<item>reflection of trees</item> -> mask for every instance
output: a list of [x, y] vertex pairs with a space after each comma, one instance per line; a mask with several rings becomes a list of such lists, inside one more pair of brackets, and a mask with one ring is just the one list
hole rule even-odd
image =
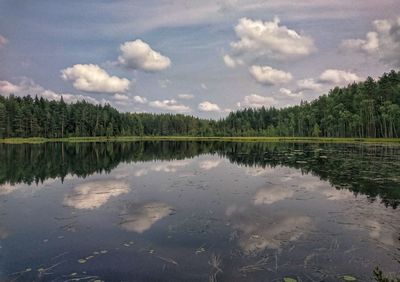
[[137, 162], [153, 160], [175, 160], [188, 158], [207, 153], [217, 154], [227, 158], [230, 162], [245, 166], [272, 167], [280, 165], [298, 169], [305, 173], [311, 173], [341, 189], [345, 188], [355, 193], [361, 193], [369, 196], [373, 199], [379, 196], [386, 205], [396, 207], [400, 202], [400, 146], [364, 145], [293, 143], [256, 143], [210, 142], [155, 141], [151, 142], [82, 143], [50, 143], [30, 145], [12, 145], [0, 144], [0, 184], [9, 183], [26, 183], [41, 182], [48, 178], [65, 177], [68, 173], [83, 177], [94, 173], [109, 172], [121, 162]]

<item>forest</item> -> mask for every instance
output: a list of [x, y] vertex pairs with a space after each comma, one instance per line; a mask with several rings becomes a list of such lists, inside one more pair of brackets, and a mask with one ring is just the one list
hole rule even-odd
[[279, 109], [274, 107], [247, 108], [232, 112], [225, 118], [218, 120], [201, 119], [193, 116], [178, 114], [121, 113], [109, 105], [94, 105], [84, 101], [72, 104], [68, 104], [63, 101], [51, 101], [31, 96], [19, 97], [12, 95], [5, 97], [0, 95], [0, 138], [31, 137], [61, 138], [66, 137], [124, 136], [279, 136], [304, 137], [342, 137], [365, 138], [398, 138], [400, 134], [400, 73], [393, 70], [388, 73], [384, 73], [379, 79], [375, 80], [369, 76], [364, 82], [353, 83], [345, 87], [335, 87], [325, 94], [310, 102], [303, 101], [298, 105]]

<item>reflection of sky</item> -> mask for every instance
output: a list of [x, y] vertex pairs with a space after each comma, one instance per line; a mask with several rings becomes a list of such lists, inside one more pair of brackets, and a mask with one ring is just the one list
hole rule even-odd
[[122, 221], [120, 225], [126, 230], [133, 231], [138, 233], [142, 233], [149, 229], [157, 222], [167, 216], [173, 211], [172, 207], [171, 207], [164, 203], [155, 202], [137, 206], [133, 205], [127, 209], [126, 213], [122, 217]]
[[8, 237], [9, 233], [8, 232], [4, 227], [0, 227], [0, 240], [2, 240]]
[[20, 192], [24, 193], [29, 192], [28, 195], [24, 195], [27, 196], [33, 194], [33, 193], [38, 191], [45, 187], [50, 187], [56, 182], [60, 180], [60, 179], [61, 178], [58, 177], [54, 178], [49, 178], [45, 180], [42, 182], [38, 183], [38, 185], [34, 184], [30, 185], [26, 184], [19, 183], [21, 184], [10, 184], [8, 183], [0, 185], [0, 196], [2, 195], [6, 195], [11, 193]]
[[199, 161], [199, 167], [204, 170], [209, 170], [218, 167], [222, 161], [223, 160], [217, 159], [210, 159], [212, 160], [207, 160]]
[[232, 214], [230, 218], [234, 229], [239, 231], [239, 246], [246, 252], [257, 252], [262, 251], [267, 248], [274, 249], [278, 249], [290, 241], [296, 241], [304, 234], [308, 232], [312, 226], [311, 218], [307, 216], [293, 215], [287, 215], [279, 216], [273, 215], [267, 216], [262, 213], [255, 213], [257, 212], [247, 210], [246, 212]]
[[316, 176], [309, 174], [304, 174], [298, 170], [286, 167], [278, 166], [280, 167], [262, 169], [262, 168], [246, 168], [246, 174], [255, 177], [263, 177], [273, 184], [268, 184], [256, 191], [254, 198], [254, 202], [256, 205], [265, 204], [273, 204], [280, 201], [293, 198], [298, 194], [297, 192], [302, 191], [310, 194], [322, 196], [329, 200], [335, 200], [339, 201], [353, 198], [354, 197], [353, 193], [348, 190], [339, 190], [334, 188], [326, 182], [322, 181]]
[[288, 188], [281, 186], [274, 186], [267, 189], [266, 188], [260, 189], [257, 192], [254, 198], [254, 204], [258, 205], [265, 204], [272, 204], [279, 201], [289, 198], [293, 197], [294, 193], [294, 189]]
[[110, 198], [119, 196], [119, 195], [127, 193], [130, 191], [129, 185], [125, 182], [117, 180], [105, 180], [103, 181], [98, 181], [86, 182], [79, 185], [74, 188], [72, 193], [65, 196], [63, 203], [68, 206], [78, 209], [95, 209], [100, 207], [106, 203]]
[[[282, 166], [262, 168], [241, 166], [219, 158], [215, 155], [202, 155], [195, 158], [182, 160], [132, 163], [122, 163], [108, 174], [90, 176], [86, 179], [70, 176], [64, 184], [58, 181], [28, 197], [19, 197], [19, 193], [2, 194], [2, 199], [7, 199], [5, 212], [1, 216], [0, 220], [5, 219], [6, 230], [0, 227], [0, 240], [11, 234], [2, 243], [3, 249], [13, 250], [7, 242], [17, 243], [12, 240], [25, 240], [24, 248], [34, 249], [33, 243], [29, 243], [29, 235], [35, 232], [40, 242], [46, 237], [59, 248], [65, 248], [75, 255], [83, 245], [71, 246], [68, 236], [98, 238], [98, 242], [113, 245], [108, 249], [121, 247], [121, 241], [135, 241], [132, 250], [150, 247], [163, 257], [178, 258], [184, 252], [195, 255], [195, 259], [188, 257], [188, 264], [199, 263], [203, 257], [194, 253], [200, 246], [204, 246], [208, 256], [204, 262], [206, 266], [211, 252], [218, 253], [225, 260], [233, 250], [245, 255], [239, 258], [244, 265], [250, 264], [249, 257], [278, 253], [282, 260], [288, 256], [302, 259], [312, 253], [331, 258], [334, 253], [329, 249], [332, 240], [337, 240], [339, 246], [336, 252], [350, 250], [353, 257], [367, 252], [373, 254], [372, 262], [387, 260], [389, 249], [396, 254], [399, 243], [400, 210], [386, 209], [377, 201], [371, 204], [365, 196], [358, 195], [356, 200], [352, 192], [345, 189], [338, 190], [316, 176]], [[65, 232], [59, 227], [73, 225], [75, 232]], [[66, 237], [56, 242], [48, 234], [62, 235]], [[69, 208], [61, 208], [62, 205], [91, 212], [77, 212]], [[336, 257], [332, 257], [332, 262], [336, 265], [343, 263]], [[141, 256], [144, 252], [140, 252], [131, 256]], [[182, 268], [185, 262], [178, 261]], [[18, 189], [26, 195], [25, 189]]]

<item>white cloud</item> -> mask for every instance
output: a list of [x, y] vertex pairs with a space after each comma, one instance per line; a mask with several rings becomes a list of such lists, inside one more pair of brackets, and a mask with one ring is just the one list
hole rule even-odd
[[0, 94], [6, 95], [13, 94], [17, 94], [19, 91], [20, 93], [21, 87], [18, 85], [16, 85], [8, 81], [0, 81]]
[[163, 70], [167, 68], [172, 64], [169, 58], [154, 50], [146, 43], [139, 39], [123, 43], [120, 47], [121, 52], [122, 52], [118, 59], [119, 62], [126, 67], [134, 69], [141, 70], [149, 72], [154, 72]]
[[396, 67], [400, 67], [400, 16], [395, 20], [377, 20], [373, 22], [374, 30], [367, 33], [365, 39], [350, 39], [342, 41], [341, 47], [342, 49], [353, 50], [367, 54], [377, 58], [383, 62]]
[[208, 101], [203, 101], [205, 102], [201, 102], [198, 106], [198, 108], [200, 111], [207, 112], [219, 112], [221, 111], [220, 107], [216, 104], [212, 103]]
[[225, 64], [225, 65], [231, 68], [234, 68], [239, 65], [243, 65], [244, 64], [243, 60], [239, 59], [232, 58], [230, 55], [226, 54], [223, 56], [223, 60]]
[[128, 101], [129, 99], [129, 97], [125, 95], [117, 93], [115, 94], [114, 95], [114, 99], [118, 101]]
[[309, 90], [316, 91], [320, 91], [322, 86], [320, 83], [315, 82], [315, 80], [311, 78], [307, 78], [309, 79], [298, 80], [297, 83], [297, 92], [302, 91]]
[[128, 193], [130, 190], [128, 184], [122, 181], [114, 180], [106, 180], [104, 181], [97, 181], [87, 182], [79, 185], [74, 188], [72, 193], [66, 196], [63, 201], [63, 204], [77, 209], [93, 209], [98, 208], [105, 204], [112, 197], [116, 197], [122, 194]]
[[266, 107], [270, 107], [276, 105], [277, 101], [272, 97], [268, 97], [262, 96], [255, 94], [250, 94], [252, 95], [245, 96], [243, 101], [238, 103], [237, 106], [240, 107], [262, 107], [262, 106]]
[[340, 70], [336, 69], [327, 69], [320, 75], [319, 80], [322, 82], [326, 83], [330, 83], [338, 85], [347, 84], [355, 82], [362, 80], [357, 74], [347, 71]]
[[115, 76], [111, 76], [104, 70], [97, 65], [91, 64], [77, 64], [62, 71], [62, 78], [66, 81], [72, 81], [74, 88], [85, 92], [108, 93], [125, 92], [129, 89], [130, 82], [127, 78], [120, 78]]
[[194, 98], [194, 95], [190, 94], [179, 94], [178, 97], [180, 99], [186, 100], [190, 100]]
[[280, 25], [280, 21], [277, 17], [272, 21], [266, 21], [254, 20], [246, 18], [241, 18], [235, 28], [236, 35], [239, 37], [239, 41], [235, 42], [231, 42], [231, 47], [234, 55], [250, 54], [258, 56], [265, 56], [276, 59], [286, 59], [295, 57], [306, 56], [316, 50], [312, 37], [300, 34], [294, 30], [290, 29], [285, 26]]
[[5, 37], [4, 37], [1, 35], [0, 36], [0, 48], [9, 42], [8, 41]]
[[155, 108], [166, 111], [178, 112], [183, 113], [189, 112], [191, 111], [190, 107], [187, 106], [179, 103], [174, 99], [170, 99], [172, 100], [161, 100], [163, 101], [157, 100], [149, 102], [149, 106]]
[[286, 88], [281, 88], [280, 87], [279, 92], [282, 94], [288, 97], [295, 98], [301, 98], [303, 97], [303, 93], [301, 91], [297, 92], [294, 92]]
[[7, 95], [14, 94], [18, 96], [24, 96], [28, 95], [42, 97], [49, 100], [59, 101], [63, 97], [64, 102], [69, 103], [73, 103], [84, 100], [87, 102], [94, 104], [105, 104], [96, 99], [89, 96], [69, 94], [70, 93], [57, 93], [51, 90], [45, 89], [41, 86], [36, 84], [32, 79], [25, 78], [17, 84], [14, 84], [8, 81], [0, 81], [0, 94]]
[[258, 82], [265, 85], [271, 85], [282, 84], [287, 83], [292, 80], [293, 77], [290, 73], [275, 69], [269, 66], [260, 66], [254, 65], [249, 68], [249, 71], [253, 78]]
[[147, 99], [147, 98], [139, 96], [134, 96], [133, 98], [134, 102], [141, 104], [146, 104], [148, 102]]

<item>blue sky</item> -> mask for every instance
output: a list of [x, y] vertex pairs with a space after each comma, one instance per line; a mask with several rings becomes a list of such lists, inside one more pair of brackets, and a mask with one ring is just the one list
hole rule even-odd
[[167, 0], [127, 1], [123, 0], [107, 1], [0, 0], [0, 95], [37, 95], [56, 100], [62, 96], [69, 102], [85, 99], [93, 103], [109, 103], [121, 111], [134, 112], [165, 112], [182, 113], [211, 118], [217, 118], [226, 115], [228, 111], [250, 106], [256, 107], [267, 106], [283, 107], [316, 98], [335, 85], [343, 85], [363, 79], [368, 76], [377, 77], [386, 71], [400, 68], [400, 4], [394, 0], [373, 1], [369, 0], [340, 1], [308, 0], [299, 1], [279, 0], [264, 1], [260, 0], [239, 1], [235, 0], [203, 1]]

